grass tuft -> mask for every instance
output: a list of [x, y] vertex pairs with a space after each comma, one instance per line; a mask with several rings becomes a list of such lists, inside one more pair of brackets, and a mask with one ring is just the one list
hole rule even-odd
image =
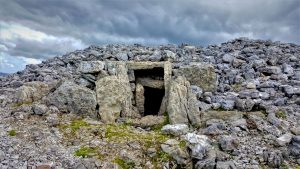
[[119, 157], [117, 157], [112, 161], [117, 164], [123, 169], [133, 169], [135, 167], [135, 163], [132, 161], [127, 161]]
[[16, 134], [16, 130], [10, 130], [8, 133], [9, 136], [16, 136], [17, 132]]
[[81, 149], [76, 150], [74, 154], [75, 156], [82, 157], [84, 158], [93, 156], [96, 152], [96, 149], [88, 147], [83, 146], [81, 147], [79, 148]]

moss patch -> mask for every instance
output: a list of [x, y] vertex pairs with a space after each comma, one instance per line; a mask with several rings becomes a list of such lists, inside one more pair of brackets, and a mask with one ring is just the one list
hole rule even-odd
[[16, 130], [10, 130], [9, 132], [8, 130], [8, 135], [11, 136], [16, 136], [17, 132], [16, 134]]
[[133, 169], [135, 167], [135, 163], [132, 161], [127, 161], [119, 157], [117, 157], [112, 161], [117, 164], [123, 169]]
[[10, 106], [13, 108], [18, 108], [22, 106], [27, 106], [32, 105], [33, 102], [21, 102], [19, 103], [15, 103]]
[[76, 156], [85, 158], [88, 157], [94, 156], [96, 152], [96, 149], [88, 147], [83, 146], [81, 147], [79, 148], [81, 149], [76, 150], [74, 154]]
[[277, 118], [286, 119], [287, 117], [285, 112], [281, 110], [277, 112], [275, 113], [277, 114], [275, 114]]

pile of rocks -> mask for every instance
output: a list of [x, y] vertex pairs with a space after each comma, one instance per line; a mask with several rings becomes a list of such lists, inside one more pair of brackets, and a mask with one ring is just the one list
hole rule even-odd
[[[161, 149], [175, 160], [177, 164], [184, 167], [205, 168], [259, 168], [263, 165], [273, 168], [277, 168], [285, 166], [294, 167], [300, 164], [300, 46], [295, 44], [241, 38], [217, 45], [212, 45], [205, 47], [201, 47], [186, 45], [169, 45], [150, 47], [139, 45], [115, 45], [93, 46], [44, 61], [40, 64], [26, 66], [25, 70], [0, 78], [0, 110], [7, 113], [0, 113], [0, 128], [2, 132], [0, 136], [0, 168], [14, 167], [20, 165], [13, 149], [8, 144], [22, 144], [22, 138], [7, 137], [6, 132], [10, 131], [15, 120], [21, 122], [33, 114], [36, 119], [46, 120], [48, 135], [60, 124], [59, 119], [59, 113], [70, 113], [79, 116], [87, 116], [97, 119], [99, 115], [108, 121], [125, 122], [124, 117], [140, 117], [127, 111], [132, 103], [128, 94], [131, 90], [130, 85], [115, 85], [112, 81], [118, 82], [123, 75], [118, 74], [118, 69], [124, 69], [110, 63], [116, 61], [125, 62], [161, 62], [166, 61], [172, 65], [172, 79], [170, 90], [174, 98], [181, 97], [176, 86], [171, 86], [176, 83], [191, 91], [185, 94], [192, 97], [187, 97], [184, 104], [178, 108], [175, 106], [167, 107], [171, 123], [176, 126], [164, 126], [161, 132], [175, 136], [161, 144]], [[64, 145], [58, 144], [61, 150], [66, 150], [65, 158], [60, 155], [57, 161], [51, 156], [51, 160], [59, 166], [72, 166], [80, 160], [72, 156], [72, 150]], [[110, 85], [117, 87], [109, 94], [116, 99], [129, 100], [125, 103], [116, 103], [100, 102], [102, 95], [108, 95], [107, 91], [99, 89], [99, 86]], [[100, 110], [105, 112], [105, 104], [116, 107], [113, 116], [104, 116], [96, 113]], [[148, 124], [134, 124], [146, 131]], [[186, 85], [186, 81], [176, 77], [184, 77], [190, 84]], [[108, 76], [116, 76], [115, 78], [103, 80]], [[181, 141], [185, 141], [186, 145], [181, 148]], [[22, 165], [29, 166], [26, 162], [22, 159]], [[10, 161], [15, 159], [14, 165], [9, 165]], [[153, 122], [149, 116], [145, 121]], [[36, 152], [32, 152], [33, 156], [40, 154]], [[62, 165], [62, 161], [67, 161], [66, 165]], [[34, 149], [39, 148], [29, 144]], [[186, 105], [190, 107], [182, 110]], [[176, 103], [176, 99], [170, 102]], [[55, 140], [55, 136], [49, 137]], [[25, 152], [26, 143], [23, 147]]]

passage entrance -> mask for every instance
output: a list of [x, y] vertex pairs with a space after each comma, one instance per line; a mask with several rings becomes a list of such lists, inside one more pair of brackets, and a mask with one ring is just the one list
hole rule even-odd
[[164, 89], [160, 89], [148, 87], [144, 87], [144, 96], [145, 100], [144, 105], [144, 116], [149, 115], [158, 115], [160, 108], [165, 92], [165, 90]]

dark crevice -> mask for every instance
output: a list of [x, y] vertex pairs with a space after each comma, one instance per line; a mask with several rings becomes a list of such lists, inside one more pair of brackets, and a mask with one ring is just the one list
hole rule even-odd
[[144, 95], [145, 99], [144, 108], [144, 115], [158, 115], [162, 101], [163, 97], [164, 97], [165, 91], [164, 89], [159, 89], [147, 87], [144, 87]]

